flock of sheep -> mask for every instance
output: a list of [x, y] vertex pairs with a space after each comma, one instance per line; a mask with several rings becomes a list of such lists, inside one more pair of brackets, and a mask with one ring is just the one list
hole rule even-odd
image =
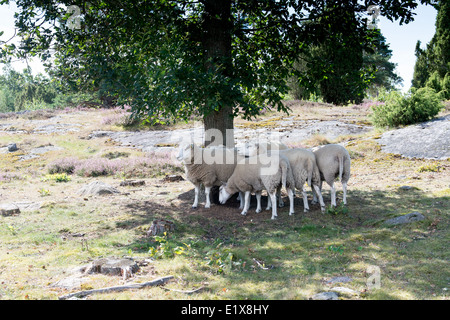
[[319, 202], [322, 212], [326, 211], [321, 192], [323, 179], [331, 188], [331, 206], [336, 206], [336, 189], [333, 184], [338, 177], [341, 181], [343, 189], [343, 203], [346, 205], [347, 185], [350, 175], [350, 157], [348, 152], [343, 146], [335, 144], [329, 144], [311, 150], [300, 148], [291, 149], [279, 142], [263, 142], [250, 146], [246, 155], [240, 152], [235, 148], [228, 148], [220, 146], [201, 148], [193, 143], [181, 146], [177, 158], [185, 165], [186, 177], [195, 187], [195, 196], [192, 208], [197, 208], [201, 184], [205, 187], [206, 203], [205, 208], [210, 208], [210, 191], [213, 186], [220, 186], [219, 202], [223, 204], [234, 194], [239, 193], [241, 214], [246, 216], [250, 205], [250, 197], [253, 192], [256, 196], [257, 202], [256, 214], [261, 212], [261, 192], [266, 189], [268, 196], [268, 202], [266, 210], [272, 209], [272, 219], [277, 218], [277, 198], [280, 208], [284, 205], [281, 196], [281, 187], [285, 188], [290, 202], [289, 216], [294, 213], [294, 202], [295, 188], [302, 193], [305, 213], [309, 210], [305, 182], [311, 187], [313, 194], [313, 204]]

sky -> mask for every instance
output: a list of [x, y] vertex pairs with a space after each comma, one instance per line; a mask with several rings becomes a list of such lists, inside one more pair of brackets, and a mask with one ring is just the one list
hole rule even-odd
[[[398, 22], [391, 22], [380, 15], [377, 25], [380, 29], [391, 49], [393, 54], [391, 61], [397, 64], [396, 72], [403, 80], [403, 86], [398, 88], [405, 93], [410, 87], [416, 58], [414, 53], [417, 40], [421, 40], [423, 48], [430, 41], [435, 32], [435, 23], [437, 12], [432, 6], [419, 5], [414, 12], [417, 13], [413, 22], [400, 26]], [[14, 4], [0, 6], [0, 30], [5, 32], [0, 38], [4, 41], [10, 38], [14, 35], [14, 20], [13, 16], [16, 9]], [[33, 61], [28, 61], [29, 66], [32, 68], [33, 74], [42, 73], [46, 71], [38, 59]], [[26, 63], [17, 61], [12, 64], [14, 69], [21, 71], [26, 67]]]

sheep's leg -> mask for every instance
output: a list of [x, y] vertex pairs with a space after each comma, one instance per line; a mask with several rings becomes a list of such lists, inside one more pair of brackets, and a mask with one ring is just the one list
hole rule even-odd
[[256, 193], [257, 204], [256, 213], [260, 213], [262, 211], [261, 206], [261, 191], [257, 192]]
[[[322, 187], [322, 181], [320, 181], [319, 187], [319, 191], [321, 192], [317, 193], [316, 190], [315, 186], [314, 186], [311, 187], [313, 195], [313, 199], [311, 203], [314, 204], [318, 203], [318, 198], [322, 197], [321, 193]], [[320, 202], [320, 199], [319, 200]]]
[[343, 192], [343, 202], [345, 206], [347, 203], [346, 197], [347, 195], [347, 184], [346, 182], [342, 182]]
[[205, 208], [210, 208], [211, 205], [210, 200], [210, 193], [211, 187], [206, 187], [205, 185], [205, 189], [206, 201]]
[[309, 210], [309, 208], [306, 189], [303, 185], [302, 189], [302, 193], [304, 206], [304, 212], [308, 212]]
[[282, 200], [281, 193], [281, 185], [277, 190], [277, 195], [278, 203], [279, 201], [278, 207], [284, 207], [284, 201]]
[[196, 209], [198, 205], [198, 201], [200, 189], [200, 185], [196, 185], [194, 186], [195, 188], [195, 193], [194, 202], [192, 206], [193, 209]]
[[311, 187], [313, 195], [313, 201], [312, 199], [311, 204], [313, 204], [313, 205], [317, 203], [318, 201], [317, 195], [315, 190], [314, 186]]
[[270, 210], [272, 207], [271, 198], [270, 200], [270, 196], [268, 193], [268, 200], [266, 210]]
[[276, 204], [277, 198], [276, 191], [274, 192], [269, 194], [270, 200], [271, 198], [272, 206], [272, 215], [271, 219], [273, 220], [277, 218], [277, 208]]
[[290, 203], [290, 210], [289, 215], [295, 214], [294, 213], [294, 191], [293, 189], [289, 189], [287, 190]]
[[240, 205], [239, 208], [240, 210], [244, 209], [244, 205], [245, 201], [244, 196], [242, 192], [239, 192], [239, 196], [238, 197], [240, 201]]
[[318, 187], [320, 186], [314, 185], [313, 186], [313, 187], [317, 194], [319, 199], [319, 201], [321, 208], [321, 212], [324, 213], [325, 211], [325, 203], [324, 203], [320, 188]]
[[242, 215], [246, 215], [248, 211], [250, 204], [250, 191], [246, 191], [245, 194], [244, 199], [245, 197], [245, 202], [243, 211], [241, 213]]
[[333, 182], [332, 184], [331, 182], [330, 188], [331, 186], [331, 206], [337, 207], [336, 206], [336, 189]]

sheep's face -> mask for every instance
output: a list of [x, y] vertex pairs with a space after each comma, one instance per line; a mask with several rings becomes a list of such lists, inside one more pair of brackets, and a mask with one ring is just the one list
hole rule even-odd
[[192, 159], [193, 153], [194, 144], [188, 144], [180, 146], [178, 155], [177, 156], [177, 160], [183, 162], [188, 163], [192, 163]]
[[224, 185], [220, 186], [219, 191], [219, 201], [221, 204], [225, 204], [227, 200], [231, 197], [231, 193], [230, 195], [225, 189], [226, 185], [225, 183]]

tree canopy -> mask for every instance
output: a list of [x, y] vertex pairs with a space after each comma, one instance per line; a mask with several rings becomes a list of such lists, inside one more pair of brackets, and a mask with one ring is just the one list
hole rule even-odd
[[[96, 90], [120, 103], [130, 104], [136, 114], [152, 121], [175, 119], [188, 119], [193, 113], [203, 116], [206, 129], [215, 128], [224, 135], [214, 143], [233, 145], [233, 136], [225, 134], [226, 129], [233, 129], [233, 117], [240, 115], [248, 119], [258, 114], [261, 109], [268, 106], [280, 110], [289, 111], [282, 102], [284, 94], [288, 92], [287, 79], [293, 71], [292, 65], [310, 44], [326, 44], [329, 51], [335, 46], [342, 48], [343, 55], [331, 64], [318, 64], [325, 81], [329, 74], [340, 74], [338, 70], [346, 61], [344, 48], [350, 46], [357, 47], [357, 51], [372, 50], [376, 32], [367, 27], [367, 8], [371, 5], [379, 6], [380, 13], [391, 21], [398, 20], [401, 24], [411, 22], [418, 3], [430, 4], [436, 1], [364, 1], [228, 0], [191, 0], [93, 1], [65, 0], [60, 2], [36, 0], [16, 0], [19, 11], [15, 16], [18, 33], [22, 40], [19, 46], [7, 43], [2, 47], [2, 58], [29, 55], [38, 56], [47, 62], [51, 73], [71, 88], [79, 90]], [[366, 76], [356, 73], [347, 79], [354, 85], [366, 82]], [[205, 139], [212, 142], [211, 138], [206, 134]], [[339, 32], [329, 26], [339, 27]], [[2, 0], [2, 4], [10, 2]]]

